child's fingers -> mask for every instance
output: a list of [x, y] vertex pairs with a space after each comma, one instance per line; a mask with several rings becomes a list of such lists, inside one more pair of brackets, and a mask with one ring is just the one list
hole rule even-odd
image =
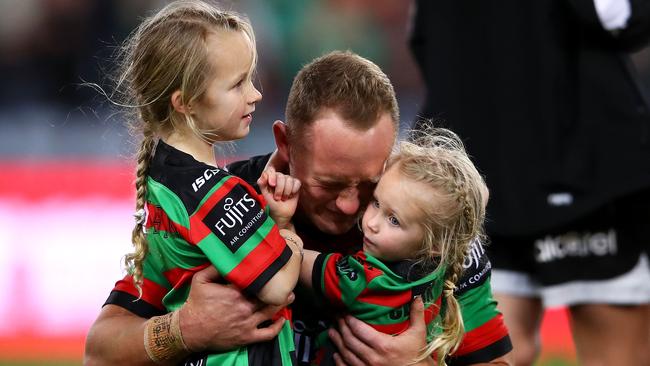
[[257, 181], [257, 183], [261, 190], [264, 191], [268, 184], [268, 175], [265, 170], [260, 176]]
[[291, 177], [286, 177], [284, 188], [282, 192], [282, 200], [284, 201], [290, 198], [292, 194], [293, 186], [293, 182], [295, 179]]
[[300, 181], [290, 176], [287, 176], [285, 180], [284, 188], [282, 191], [282, 200], [285, 201], [294, 197], [299, 190], [301, 185]]
[[277, 174], [274, 168], [272, 167], [267, 167], [265, 170], [268, 176], [268, 185], [271, 187], [276, 187], [277, 183], [276, 176]]
[[279, 200], [283, 199], [284, 192], [287, 179], [286, 175], [279, 173], [274, 174], [276, 181], [274, 196], [275, 200]]
[[301, 185], [301, 183], [299, 179], [295, 179], [294, 177], [293, 182], [293, 184], [291, 192], [291, 196], [292, 196], [299, 192]]

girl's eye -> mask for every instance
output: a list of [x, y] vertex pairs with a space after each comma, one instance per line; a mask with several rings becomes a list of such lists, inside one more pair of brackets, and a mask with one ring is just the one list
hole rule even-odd
[[378, 200], [374, 199], [371, 202], [372, 206], [375, 208], [379, 208], [379, 204]]
[[244, 79], [241, 79], [241, 80], [236, 83], [238, 84], [235, 84], [234, 88], [238, 88], [242, 86], [244, 82]]
[[390, 224], [394, 226], [400, 226], [399, 220], [394, 216], [390, 215], [388, 219]]

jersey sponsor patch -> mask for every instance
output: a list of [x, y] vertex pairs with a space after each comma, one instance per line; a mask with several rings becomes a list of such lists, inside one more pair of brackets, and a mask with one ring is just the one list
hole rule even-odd
[[242, 189], [234, 189], [219, 201], [205, 217], [203, 221], [218, 238], [234, 253], [255, 233], [266, 220], [267, 216], [259, 203], [247, 192]]
[[482, 243], [476, 238], [472, 243], [463, 263], [464, 272], [457, 284], [457, 288], [455, 292], [457, 296], [469, 290], [480, 286], [489, 276], [491, 272], [491, 264]]

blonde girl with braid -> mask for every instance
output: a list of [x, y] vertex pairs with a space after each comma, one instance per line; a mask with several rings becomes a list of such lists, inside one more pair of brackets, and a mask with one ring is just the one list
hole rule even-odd
[[[261, 182], [261, 196], [248, 184], [219, 167], [214, 152], [214, 143], [241, 139], [249, 133], [253, 111], [262, 94], [252, 85], [257, 56], [253, 31], [247, 19], [203, 1], [175, 1], [146, 19], [130, 37], [125, 47], [122, 72], [116, 87], [128, 101], [122, 104], [135, 113], [134, 123], [141, 132], [142, 139], [137, 156], [136, 187], [136, 222], [132, 236], [135, 251], [126, 256], [126, 264], [136, 286], [116, 286], [121, 291], [120, 305], [142, 317], [152, 317], [146, 324], [143, 342], [148, 355], [155, 363], [174, 363], [191, 354], [183, 338], [180, 323], [193, 274], [213, 264], [222, 278], [247, 294], [269, 304], [284, 305], [297, 281], [301, 260], [302, 241], [293, 232], [289, 219], [296, 207], [299, 182], [290, 177], [281, 177], [287, 188], [276, 201], [265, 181]], [[184, 362], [207, 365], [292, 365], [294, 356], [293, 333], [286, 321], [277, 338], [269, 343], [251, 345], [228, 351], [190, 355]], [[275, 316], [290, 319], [286, 307]]]
[[[306, 250], [299, 280], [335, 309], [364, 321], [379, 331], [390, 334], [398, 334], [407, 329], [409, 324], [409, 307], [414, 297], [420, 296], [424, 302], [428, 346], [422, 350], [419, 360], [404, 360], [406, 365], [416, 363], [433, 356], [440, 365], [445, 365], [447, 356], [453, 355], [465, 333], [459, 305], [453, 293], [462, 273], [466, 255], [475, 242], [483, 237], [483, 225], [488, 192], [483, 179], [468, 156], [458, 136], [446, 129], [432, 129], [425, 132], [419, 132], [413, 142], [401, 142], [387, 162], [386, 168], [362, 217], [360, 228], [364, 233], [363, 250], [352, 255], [326, 254]], [[316, 361], [321, 365], [333, 364], [338, 355], [323, 334], [320, 340], [321, 353]]]

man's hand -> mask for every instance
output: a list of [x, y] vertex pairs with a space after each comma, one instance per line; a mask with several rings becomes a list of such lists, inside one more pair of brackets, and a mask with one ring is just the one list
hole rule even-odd
[[[215, 268], [211, 266], [194, 274], [187, 303], [182, 306], [180, 312], [180, 326], [185, 343], [192, 351], [215, 350], [226, 350], [252, 343], [272, 340], [279, 332], [284, 322], [281, 317], [268, 327], [258, 328], [259, 324], [270, 319], [282, 307], [278, 306], [265, 306], [257, 300], [252, 301], [243, 296], [239, 291], [231, 286], [213, 283], [219, 277]], [[117, 305], [105, 305], [87, 335], [84, 357], [84, 365], [89, 366], [118, 365], [156, 365], [146, 354], [144, 346], [144, 330], [147, 319], [142, 318]], [[187, 355], [179, 354], [178, 361]], [[293, 295], [286, 302], [292, 302]]]
[[[180, 325], [183, 338], [189, 349], [195, 352], [207, 350], [227, 350], [244, 345], [271, 340], [279, 333], [286, 319], [280, 318], [267, 327], [257, 328], [260, 324], [271, 319], [283, 306], [274, 306], [266, 305], [256, 299], [250, 299], [242, 295], [240, 291], [231, 286], [213, 283], [220, 277], [214, 266], [210, 266], [205, 269], [196, 273], [193, 277], [187, 302], [180, 308]], [[287, 300], [288, 305], [293, 299], [292, 293]]]
[[[420, 351], [426, 346], [426, 325], [424, 319], [424, 306], [419, 296], [412, 303], [410, 315], [410, 325], [408, 329], [399, 335], [393, 336], [379, 332], [367, 324], [355, 318], [348, 316], [339, 320], [339, 331], [330, 328], [329, 336], [338, 348], [339, 353], [334, 355], [337, 366], [348, 365], [352, 366], [373, 365], [381, 366], [410, 365], [412, 361], [418, 358]], [[433, 365], [433, 360], [429, 357], [416, 365]]]

